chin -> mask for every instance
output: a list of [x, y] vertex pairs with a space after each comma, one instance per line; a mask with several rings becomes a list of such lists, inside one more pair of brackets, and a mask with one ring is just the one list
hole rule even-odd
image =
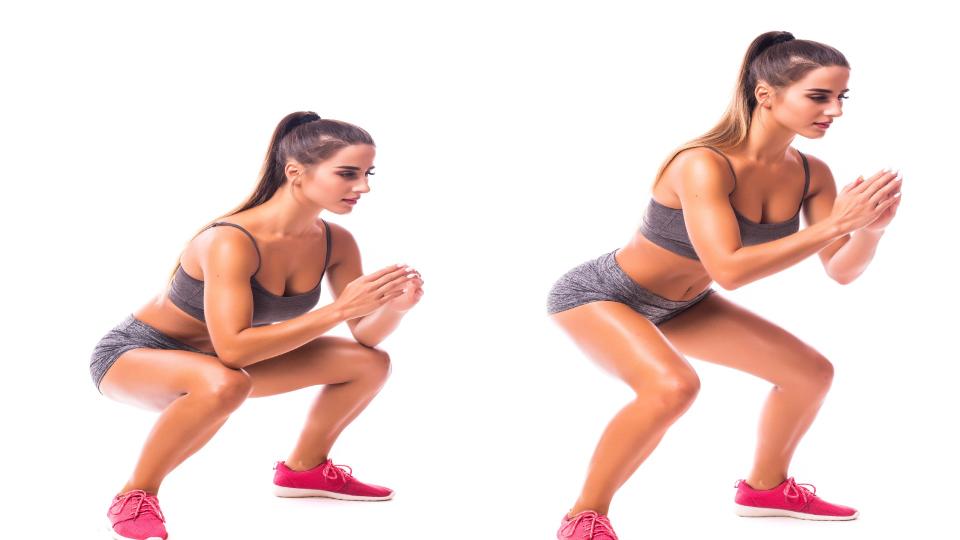
[[803, 131], [799, 131], [798, 134], [806, 138], [811, 139], [819, 139], [824, 137], [827, 133], [816, 128], [811, 128]]

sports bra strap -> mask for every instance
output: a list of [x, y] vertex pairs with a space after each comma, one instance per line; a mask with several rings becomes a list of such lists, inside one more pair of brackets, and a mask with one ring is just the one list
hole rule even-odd
[[810, 176], [808, 160], [804, 154], [797, 150], [798, 154], [801, 156], [804, 170], [805, 179], [805, 183], [804, 187], [802, 200], [806, 198], [808, 192], [810, 181]]
[[258, 265], [256, 270], [253, 275], [255, 276], [259, 270], [261, 266], [261, 254], [256, 241], [252, 234], [245, 229], [241, 226], [237, 224], [229, 222], [216, 222], [211, 224], [203, 230], [216, 226], [221, 225], [225, 225], [237, 228], [247, 235], [253, 243], [255, 249], [258, 257]]
[[331, 239], [330, 230], [329, 226], [326, 221], [321, 219], [323, 223], [325, 228], [326, 244], [326, 248], [324, 265], [323, 269], [321, 273], [321, 281], [325, 273], [330, 259], [331, 251]]

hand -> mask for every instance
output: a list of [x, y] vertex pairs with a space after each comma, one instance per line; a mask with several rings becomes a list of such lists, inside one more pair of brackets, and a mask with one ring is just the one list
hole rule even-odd
[[[862, 230], [874, 232], [882, 232], [889, 224], [895, 216], [902, 199], [899, 185], [894, 196], [897, 200], [891, 205], [873, 222], [863, 227]], [[902, 186], [902, 175], [900, 178]]]
[[334, 304], [342, 310], [347, 319], [351, 319], [364, 316], [372, 312], [404, 294], [404, 290], [411, 281], [415, 279], [419, 280], [419, 274], [410, 272], [410, 268], [402, 265], [391, 265], [371, 274], [359, 277], [346, 285]]
[[830, 217], [839, 227], [841, 234], [846, 234], [876, 222], [893, 205], [900, 199], [898, 195], [902, 180], [895, 172], [883, 170], [877, 173], [865, 181], [860, 177], [852, 183], [845, 186], [834, 202], [834, 207]]
[[385, 308], [400, 313], [405, 313], [418, 303], [424, 292], [422, 288], [424, 282], [418, 271], [412, 268], [408, 267], [408, 274], [414, 274], [416, 277], [410, 279], [405, 285], [403, 289], [403, 294], [394, 298], [385, 304]]

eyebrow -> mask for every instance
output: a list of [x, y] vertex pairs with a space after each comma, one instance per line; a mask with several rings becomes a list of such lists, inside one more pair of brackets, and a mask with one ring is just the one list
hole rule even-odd
[[[806, 89], [809, 91], [823, 92], [824, 93], [831, 94], [832, 92], [831, 90], [819, 88]], [[849, 88], [847, 88], [843, 90], [839, 93], [844, 93], [849, 91]]]
[[[343, 166], [339, 166], [336, 168], [343, 169], [344, 169], [356, 171], [360, 171], [360, 168], [355, 166], [351, 166], [341, 165]], [[373, 166], [368, 169], [368, 171], [375, 169], [375, 166]]]

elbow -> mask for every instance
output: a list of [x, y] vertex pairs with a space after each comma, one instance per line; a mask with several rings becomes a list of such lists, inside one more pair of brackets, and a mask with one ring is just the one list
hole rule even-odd
[[851, 283], [855, 280], [857, 276], [853, 275], [831, 275], [830, 277], [835, 281], [841, 285], [847, 285]]
[[229, 368], [240, 370], [248, 364], [248, 360], [245, 355], [242, 354], [238, 351], [227, 349], [223, 351], [217, 350], [217, 356], [223, 365]]
[[724, 289], [730, 291], [737, 289], [743, 285], [738, 277], [730, 272], [719, 272], [711, 276], [718, 285]]
[[364, 338], [362, 335], [358, 335], [354, 334], [355, 341], [359, 344], [365, 347], [370, 348], [375, 348], [380, 342], [380, 340], [373, 340]]

